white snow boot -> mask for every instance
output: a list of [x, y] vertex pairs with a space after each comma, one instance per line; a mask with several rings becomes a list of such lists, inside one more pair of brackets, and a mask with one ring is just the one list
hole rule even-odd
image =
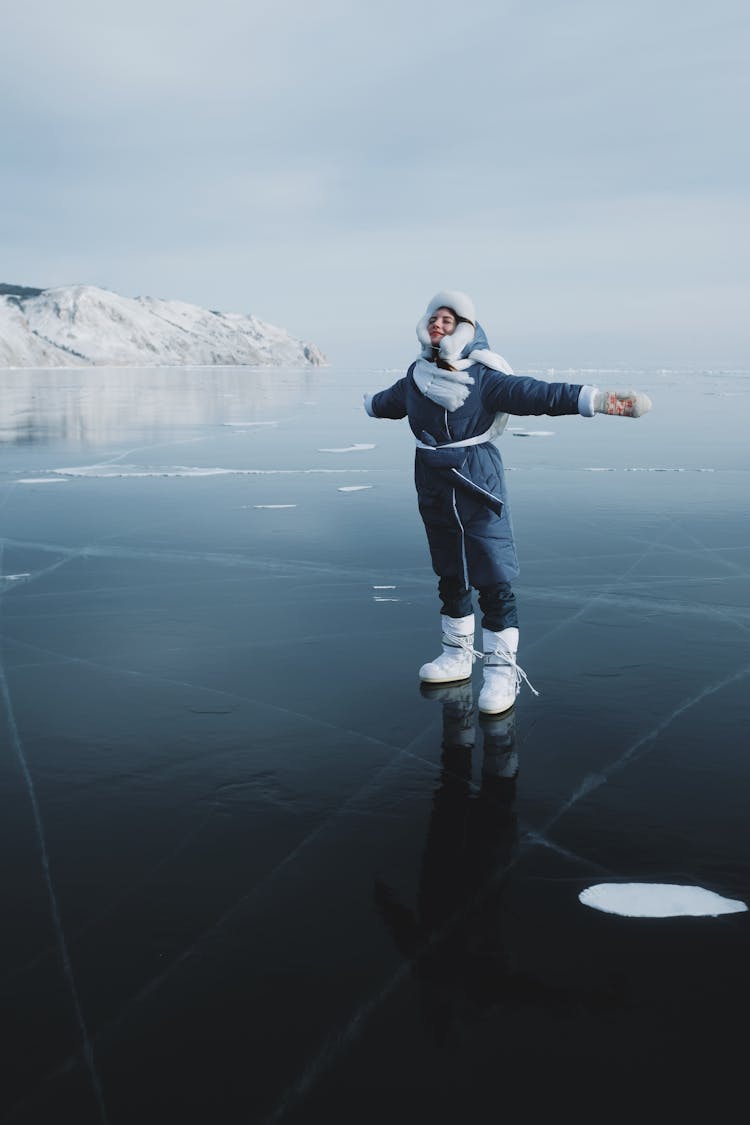
[[516, 663], [519, 634], [518, 629], [511, 627], [498, 632], [483, 629], [483, 686], [478, 699], [478, 711], [488, 714], [498, 714], [506, 711], [514, 706], [522, 681], [526, 682], [536, 696], [538, 693], [530, 683], [525, 673]]
[[465, 680], [470, 678], [475, 657], [480, 654], [473, 649], [474, 635], [474, 616], [471, 614], [462, 618], [456, 619], [441, 614], [442, 628], [442, 654], [433, 661], [425, 664], [419, 669], [419, 679], [426, 683], [447, 683]]

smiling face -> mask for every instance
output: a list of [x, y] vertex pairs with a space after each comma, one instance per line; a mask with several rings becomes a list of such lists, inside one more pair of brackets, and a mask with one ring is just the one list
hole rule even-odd
[[439, 345], [441, 339], [445, 336], [452, 335], [457, 325], [457, 320], [455, 315], [448, 307], [440, 307], [431, 315], [428, 321], [427, 330], [430, 340], [433, 346]]

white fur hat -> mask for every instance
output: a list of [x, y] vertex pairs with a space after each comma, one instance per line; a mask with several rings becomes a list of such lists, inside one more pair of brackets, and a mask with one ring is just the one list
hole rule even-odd
[[423, 355], [431, 355], [432, 346], [427, 329], [429, 320], [436, 310], [442, 307], [450, 308], [460, 317], [469, 323], [460, 322], [452, 334], [442, 338], [439, 347], [441, 357], [446, 360], [457, 359], [466, 346], [474, 339], [476, 320], [475, 310], [472, 300], [463, 292], [451, 290], [444, 290], [435, 294], [428, 304], [426, 311], [417, 326], [417, 336], [423, 347]]

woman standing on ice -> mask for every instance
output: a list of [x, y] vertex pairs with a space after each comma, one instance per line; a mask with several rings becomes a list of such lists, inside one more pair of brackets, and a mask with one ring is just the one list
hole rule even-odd
[[[458, 682], [469, 678], [475, 656], [483, 657], [483, 684], [477, 705], [482, 713], [501, 713], [513, 706], [525, 674], [516, 662], [519, 634], [515, 599], [510, 583], [519, 573], [501, 457], [492, 439], [502, 432], [508, 416], [580, 414], [591, 418], [595, 413], [639, 417], [652, 407], [644, 393], [600, 391], [594, 386], [540, 381], [529, 377], [516, 377], [503, 357], [491, 352], [469, 296], [457, 291], [441, 291], [432, 298], [416, 329], [423, 350], [404, 378], [379, 393], [365, 396], [365, 411], [374, 418], [407, 419], [416, 439], [415, 482], [442, 605], [442, 654], [420, 668], [420, 679], [427, 684]], [[472, 589], [476, 589], [482, 614], [483, 652], [475, 651]]]

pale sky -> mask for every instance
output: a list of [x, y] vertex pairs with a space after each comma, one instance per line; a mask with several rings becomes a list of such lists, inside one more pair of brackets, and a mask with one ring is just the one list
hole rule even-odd
[[82, 282], [136, 295], [178, 298], [225, 311], [251, 312], [321, 346], [335, 363], [403, 367], [417, 350], [413, 327], [435, 290], [455, 287], [471, 294], [491, 343], [516, 366], [750, 366], [748, 135], [750, 11], [747, 0], [444, 0], [316, 0], [130, 0], [125, 4], [96, 0], [6, 0], [0, 33], [1, 161], [0, 281], [45, 287]]

